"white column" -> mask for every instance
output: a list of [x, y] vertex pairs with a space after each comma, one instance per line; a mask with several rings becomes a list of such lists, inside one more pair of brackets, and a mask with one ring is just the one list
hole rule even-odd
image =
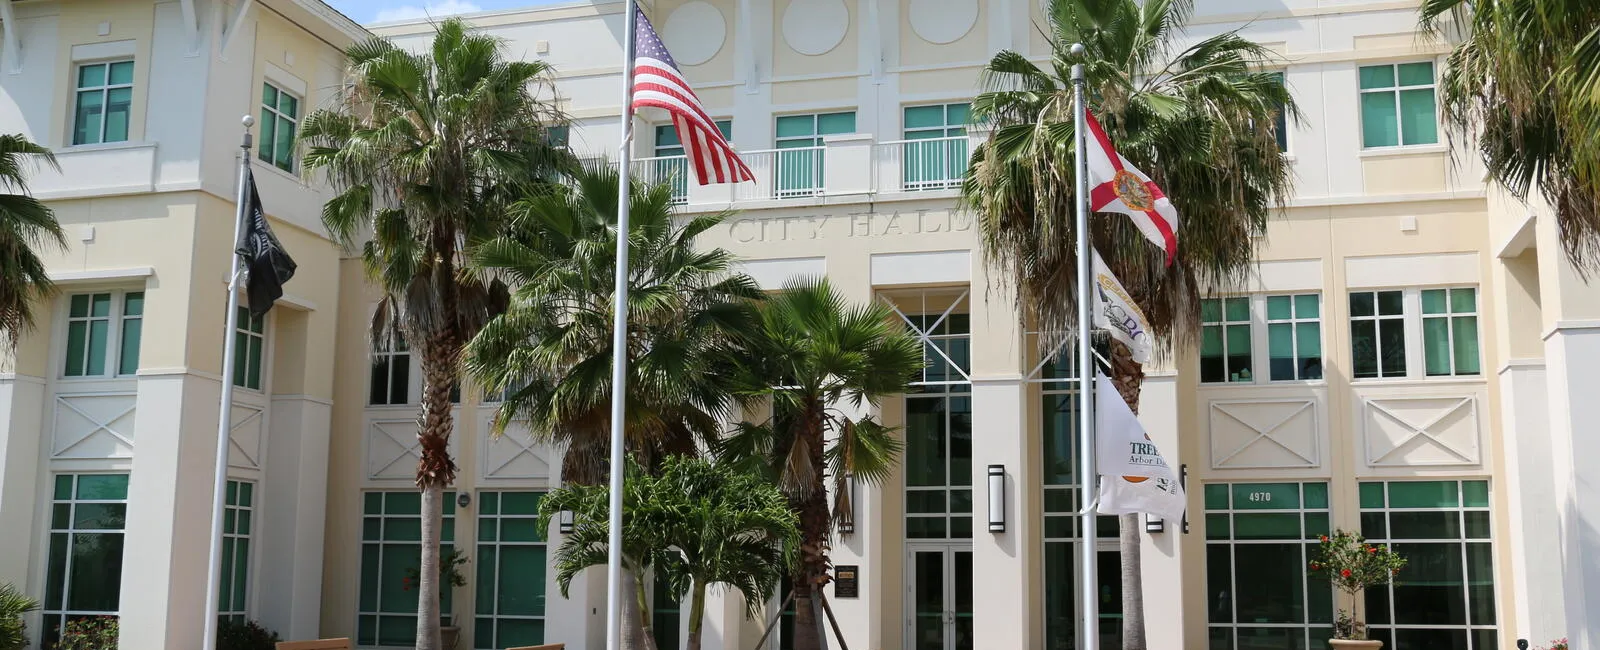
[[30, 558], [38, 557], [42, 562], [44, 553], [29, 551], [33, 541], [44, 538], [36, 531], [34, 513], [47, 494], [39, 494], [41, 474], [49, 473], [41, 465], [41, 447], [49, 433], [45, 430], [42, 414], [45, 396], [44, 382], [41, 378], [24, 375], [0, 376], [0, 531], [4, 531], [5, 546], [11, 550], [0, 552], [0, 583], [12, 583], [30, 595], [43, 596], [44, 585], [29, 585]]
[[325, 526], [331, 405], [328, 401], [298, 395], [273, 397], [269, 432], [267, 436], [256, 539], [259, 557], [252, 578], [258, 585], [254, 612], [263, 625], [287, 639], [311, 639], [319, 637], [323, 567], [322, 552]]
[[[1143, 525], [1147, 517], [1140, 514], [1141, 554], [1141, 568], [1147, 645], [1151, 648], [1184, 648], [1184, 625], [1178, 624], [1186, 613], [1183, 606], [1184, 587], [1182, 521], [1164, 521], [1164, 532], [1154, 533], [1144, 532]], [[1147, 374], [1141, 390], [1139, 420], [1175, 471], [1179, 469], [1181, 457], [1178, 436], [1177, 372], [1153, 372]], [[1198, 482], [1192, 482], [1189, 489], [1190, 494], [1200, 489]], [[1205, 612], [1186, 612], [1192, 616], [1205, 617]], [[1191, 497], [1189, 503], [1200, 503]]]
[[1509, 553], [1502, 552], [1500, 556], [1510, 558], [1512, 582], [1509, 591], [1502, 586], [1502, 602], [1513, 610], [1518, 627], [1512, 633], [1531, 642], [1543, 642], [1566, 635], [1565, 612], [1559, 583], [1553, 584], [1542, 577], [1562, 575], [1561, 543], [1558, 536], [1560, 503], [1550, 469], [1555, 461], [1550, 436], [1550, 418], [1545, 366], [1541, 359], [1511, 361], [1499, 374], [1504, 474], [1510, 534], [1507, 540]]
[[206, 588], [217, 408], [220, 392], [219, 379], [188, 374], [140, 376], [136, 401], [138, 406], [137, 443], [130, 475], [119, 608], [121, 648], [177, 649], [197, 648], [201, 641]]
[[[1020, 378], [992, 379], [974, 378], [972, 392], [973, 563], [972, 595], [975, 639], [984, 647], [1025, 649], [1041, 646], [1041, 630], [1032, 616], [1027, 585], [1039, 568], [1033, 560], [1030, 541], [1038, 534], [1035, 520], [1026, 514], [1033, 510], [1028, 507], [1037, 492], [1028, 464], [1024, 386]], [[990, 495], [987, 466], [1002, 465], [1006, 474], [1004, 501], [1005, 532], [989, 531]]]

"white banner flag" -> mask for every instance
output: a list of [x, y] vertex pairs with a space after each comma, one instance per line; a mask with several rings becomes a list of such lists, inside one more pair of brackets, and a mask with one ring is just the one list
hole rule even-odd
[[1109, 378], [1101, 375], [1096, 377], [1095, 398], [1095, 432], [1098, 472], [1106, 476], [1133, 476], [1174, 479], [1175, 475]]
[[1186, 510], [1186, 498], [1177, 480], [1166, 478], [1103, 476], [1100, 487], [1098, 512], [1102, 514], [1126, 514], [1145, 513], [1180, 522]]
[[1108, 331], [1110, 335], [1128, 347], [1135, 361], [1144, 364], [1149, 362], [1152, 349], [1152, 339], [1147, 319], [1118, 280], [1110, 271], [1096, 251], [1092, 256], [1094, 301], [1092, 308], [1094, 326]]
[[1185, 496], [1176, 476], [1109, 378], [1102, 375], [1096, 378], [1095, 412], [1095, 431], [1098, 471], [1101, 476], [1099, 512], [1105, 514], [1147, 513], [1175, 520], [1181, 519], [1185, 510]]

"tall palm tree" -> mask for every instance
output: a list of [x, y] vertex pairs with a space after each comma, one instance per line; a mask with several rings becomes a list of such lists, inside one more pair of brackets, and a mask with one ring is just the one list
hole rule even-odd
[[799, 536], [797, 519], [783, 494], [761, 475], [695, 457], [669, 459], [656, 480], [656, 506], [668, 511], [659, 530], [667, 551], [657, 564], [658, 579], [665, 579], [672, 594], [688, 594], [689, 607], [687, 650], [700, 650], [708, 586], [715, 585], [737, 588], [744, 596], [747, 618], [760, 618], [765, 611], [766, 595], [771, 594], [791, 568]]
[[311, 145], [303, 161], [308, 171], [324, 173], [339, 194], [326, 203], [321, 219], [333, 238], [350, 248], [359, 244], [367, 274], [384, 292], [372, 322], [372, 340], [385, 341], [400, 335], [419, 356], [424, 380], [418, 435], [421, 451], [416, 481], [422, 492], [423, 534], [419, 592], [417, 649], [436, 650], [440, 647], [440, 590], [437, 584], [443, 490], [453, 482], [457, 469], [446, 447], [453, 428], [450, 391], [458, 384], [460, 352], [467, 341], [506, 304], [507, 291], [499, 281], [464, 272], [471, 251], [507, 223], [512, 198], [538, 189], [552, 173], [572, 166], [570, 153], [552, 143], [548, 130], [562, 117], [534, 94], [551, 83], [550, 67], [540, 62], [507, 61], [499, 39], [471, 32], [457, 19], [440, 23], [430, 51], [414, 55], [376, 37], [347, 50], [354, 81], [340, 93], [336, 107], [311, 113], [304, 122], [301, 138]]
[[1600, 271], [1600, 142], [1593, 135], [1600, 130], [1600, 3], [1586, 0], [1424, 0], [1419, 11], [1423, 26], [1442, 34], [1461, 35], [1440, 82], [1443, 112], [1455, 128], [1453, 140], [1470, 142], [1473, 136], [1492, 176], [1521, 199], [1537, 191], [1552, 207], [1567, 259], [1584, 272]]
[[28, 162], [41, 162], [59, 171], [54, 158], [48, 149], [33, 143], [21, 135], [0, 134], [0, 347], [9, 351], [34, 324], [34, 310], [53, 290], [44, 263], [38, 256], [37, 249], [49, 245], [64, 249], [67, 244], [65, 236], [51, 209], [29, 195], [27, 184]]
[[[839, 409], [845, 405], [856, 411], [866, 404], [875, 405], [882, 396], [903, 393], [924, 364], [922, 344], [898, 324], [891, 309], [877, 302], [852, 306], [824, 280], [807, 280], [789, 284], [761, 305], [759, 320], [740, 368], [740, 397], [747, 405], [770, 404], [773, 415], [761, 423], [743, 423], [715, 449], [720, 457], [759, 466], [781, 486], [799, 516], [802, 536], [800, 560], [792, 576], [796, 603], [795, 644], [801, 650], [820, 647], [813, 594], [828, 582], [831, 564], [828, 556], [834, 524], [846, 522], [853, 510], [846, 487], [851, 478], [879, 485], [890, 475], [903, 445], [889, 429], [869, 416], [856, 417]], [[836, 497], [830, 512], [825, 476], [833, 477]], [[836, 438], [831, 448], [825, 444], [830, 433]]]
[[[561, 473], [564, 484], [602, 486], [609, 475], [613, 291], [619, 175], [608, 166], [590, 166], [572, 175], [571, 186], [558, 193], [536, 195], [516, 203], [513, 218], [499, 237], [480, 246], [472, 261], [480, 275], [502, 278], [515, 288], [507, 310], [489, 323], [467, 347], [464, 363], [479, 385], [504, 394], [493, 424], [497, 433], [513, 422], [524, 422], [539, 440], [566, 449]], [[715, 440], [734, 405], [728, 370], [736, 343], [752, 325], [751, 301], [762, 295], [750, 277], [734, 272], [734, 258], [722, 249], [697, 250], [692, 239], [726, 219], [724, 214], [701, 215], [675, 225], [670, 186], [635, 183], [630, 189], [630, 268], [625, 433], [628, 454], [650, 472], [667, 456], [691, 454]], [[645, 647], [651, 643], [643, 582], [625, 579], [624, 620], [644, 619], [644, 626], [625, 626], [624, 646]], [[642, 577], [645, 565], [628, 574]]]
[[[610, 426], [613, 276], [615, 264], [618, 173], [606, 166], [591, 166], [575, 174], [570, 190], [530, 197], [516, 204], [513, 218], [502, 235], [481, 245], [472, 259], [479, 275], [502, 278], [514, 288], [508, 309], [490, 322], [466, 348], [465, 365], [474, 379], [491, 390], [506, 391], [493, 423], [497, 433], [511, 422], [525, 422], [543, 441], [567, 448], [561, 474], [564, 483], [603, 484], [608, 476]], [[702, 215], [674, 224], [671, 186], [636, 183], [630, 189], [630, 266], [626, 401], [628, 452], [651, 471], [662, 457], [696, 453], [699, 446], [715, 441], [735, 402], [728, 370], [736, 343], [750, 330], [754, 315], [750, 303], [762, 296], [752, 278], [734, 271], [734, 257], [723, 249], [697, 250], [693, 238], [725, 221], [726, 214]]]
[[[1032, 326], [1047, 332], [1071, 332], [1076, 324], [1076, 283], [1072, 65], [1081, 61], [1086, 68], [1087, 101], [1123, 156], [1153, 176], [1182, 215], [1176, 263], [1167, 268], [1163, 255], [1120, 214], [1093, 219], [1090, 240], [1148, 317], [1157, 337], [1185, 346], [1198, 340], [1201, 297], [1241, 286], [1255, 258], [1254, 236], [1264, 233], [1269, 216], [1284, 204], [1291, 191], [1291, 170], [1278, 148], [1273, 124], [1281, 112], [1296, 117], [1294, 102], [1276, 74], [1261, 69], [1273, 61], [1269, 51], [1231, 31], [1179, 48], [1177, 41], [1193, 0], [1051, 0], [1048, 10], [1048, 33], [1053, 53], [1043, 67], [1012, 51], [1001, 51], [987, 64], [982, 77], [984, 92], [973, 104], [974, 119], [994, 125], [990, 139], [975, 149], [963, 188], [963, 203], [977, 214], [986, 257], [1017, 288], [1017, 303]], [[1121, 522], [1124, 648], [1144, 649], [1137, 517], [1125, 515]], [[1119, 343], [1111, 351], [1112, 378], [1136, 412], [1143, 371]], [[1087, 51], [1080, 61], [1068, 52], [1073, 43], [1082, 43]]]

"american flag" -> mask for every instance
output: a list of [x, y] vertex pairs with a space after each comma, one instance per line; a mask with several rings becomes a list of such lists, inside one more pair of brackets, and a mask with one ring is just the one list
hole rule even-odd
[[671, 115], [678, 138], [700, 185], [731, 183], [754, 180], [752, 173], [726, 140], [693, 91], [643, 12], [635, 8], [635, 59], [633, 65], [633, 110], [648, 107], [664, 109]]

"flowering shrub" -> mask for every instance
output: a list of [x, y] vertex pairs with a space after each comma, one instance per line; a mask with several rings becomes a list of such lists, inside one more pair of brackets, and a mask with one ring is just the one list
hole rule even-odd
[[1566, 638], [1563, 638], [1552, 641], [1549, 647], [1541, 649], [1539, 650], [1568, 650], [1568, 641]]
[[[1311, 576], [1327, 579], [1333, 585], [1351, 596], [1359, 610], [1362, 594], [1368, 586], [1390, 584], [1406, 565], [1406, 560], [1385, 545], [1369, 545], [1362, 536], [1353, 532], [1338, 530], [1331, 536], [1321, 536], [1315, 559], [1309, 565]], [[1366, 625], [1359, 611], [1352, 616], [1341, 611], [1334, 630], [1334, 638], [1362, 640], [1366, 639]]]
[[61, 640], [54, 645], [54, 650], [116, 650], [118, 643], [119, 627], [117, 618], [113, 616], [96, 616], [69, 620], [66, 624]]

